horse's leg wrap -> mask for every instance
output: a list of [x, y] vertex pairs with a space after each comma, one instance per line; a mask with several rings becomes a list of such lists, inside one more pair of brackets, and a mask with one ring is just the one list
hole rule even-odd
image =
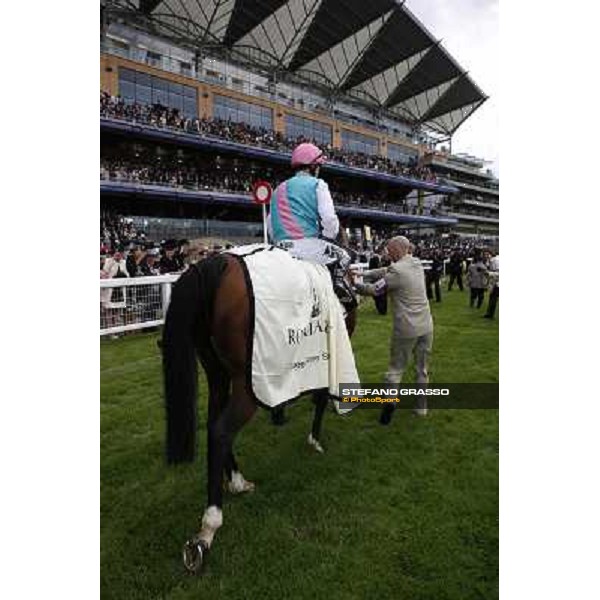
[[320, 443], [316, 438], [314, 438], [312, 433], [310, 433], [307, 440], [308, 444], [315, 449], [316, 452], [321, 453], [325, 453], [324, 449]]
[[205, 511], [202, 520], [201, 530], [198, 536], [201, 540], [205, 542], [207, 549], [210, 549], [217, 530], [222, 526], [223, 522], [222, 510], [216, 506], [209, 506]]
[[253, 492], [255, 489], [255, 485], [253, 482], [247, 481], [239, 471], [232, 471], [230, 479], [227, 486], [229, 491], [234, 494], [238, 494], [246, 492]]
[[328, 391], [324, 390], [323, 391], [315, 392], [313, 396], [313, 401], [315, 405], [315, 410], [311, 432], [308, 437], [308, 444], [312, 446], [317, 452], [321, 453], [325, 452], [319, 441], [323, 416], [326, 408], [329, 397]]

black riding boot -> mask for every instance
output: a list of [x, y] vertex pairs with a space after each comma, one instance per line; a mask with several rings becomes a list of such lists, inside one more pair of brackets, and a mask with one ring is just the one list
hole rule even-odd
[[334, 290], [335, 293], [344, 308], [348, 313], [355, 309], [358, 305], [355, 293], [344, 278], [344, 274], [338, 263], [327, 264], [331, 277]]

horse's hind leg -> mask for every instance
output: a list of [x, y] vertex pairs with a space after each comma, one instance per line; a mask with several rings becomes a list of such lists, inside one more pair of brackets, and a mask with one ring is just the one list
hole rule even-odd
[[208, 506], [202, 518], [202, 528], [194, 543], [193, 551], [202, 553], [210, 548], [217, 530], [222, 526], [223, 473], [228, 463], [232, 468], [232, 481], [238, 485], [245, 484], [246, 490], [238, 491], [248, 491], [248, 486], [253, 486], [250, 482], [246, 482], [238, 471], [233, 471], [233, 465], [237, 466], [233, 457], [232, 448], [233, 440], [236, 434], [253, 415], [256, 410], [256, 405], [245, 390], [245, 378], [233, 378], [232, 394], [214, 422], [209, 420], [208, 433]]
[[329, 395], [327, 390], [322, 390], [313, 393], [313, 401], [315, 405], [315, 410], [311, 432], [308, 437], [308, 442], [317, 452], [322, 453], [325, 451], [319, 441], [321, 432], [321, 428], [323, 417], [328, 401]]
[[[203, 360], [208, 377], [209, 393], [209, 414], [208, 423], [215, 423], [223, 411], [231, 396], [231, 379], [225, 368], [221, 366], [215, 356], [213, 361]], [[224, 461], [224, 471], [227, 482], [227, 489], [233, 493], [237, 493], [245, 491], [252, 491], [253, 485], [245, 481], [240, 472], [233, 451], [232, 447]], [[206, 369], [211, 363], [212, 369]]]
[[[209, 389], [209, 407], [208, 424], [217, 422], [231, 398], [231, 378], [226, 368], [219, 360], [213, 349], [202, 354], [202, 363], [207, 374]], [[240, 493], [254, 490], [254, 484], [245, 480], [242, 476], [234, 456], [232, 443], [230, 449], [225, 455], [224, 462], [224, 471], [227, 482], [227, 489], [232, 493]], [[210, 441], [208, 450], [210, 453]]]

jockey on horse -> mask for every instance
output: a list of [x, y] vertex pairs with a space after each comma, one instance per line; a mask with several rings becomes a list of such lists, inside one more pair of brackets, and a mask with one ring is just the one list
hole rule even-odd
[[[192, 266], [182, 274], [173, 287], [163, 330], [162, 348], [167, 420], [167, 462], [177, 463], [194, 460], [196, 453], [198, 376], [197, 357], [205, 370], [208, 387], [207, 460], [207, 505], [202, 518], [200, 531], [185, 544], [183, 551], [184, 564], [190, 572], [199, 573], [218, 529], [223, 525], [223, 487], [235, 494], [254, 490], [254, 484], [243, 477], [233, 451], [234, 438], [259, 407], [253, 389], [253, 338], [255, 331], [254, 293], [243, 257], [227, 252], [214, 255]], [[312, 144], [301, 144], [293, 153], [292, 162], [297, 174], [277, 187], [270, 214], [272, 237], [276, 244], [284, 247], [295, 257], [325, 265], [338, 270], [346, 268], [350, 260], [346, 252], [324, 237], [336, 237], [340, 229], [327, 184], [318, 177], [319, 167], [325, 160], [320, 150]], [[329, 397], [328, 385], [324, 384], [312, 389], [315, 406], [313, 423], [308, 443], [320, 452], [324, 451], [319, 442], [322, 421]], [[356, 322], [356, 304], [352, 310], [346, 305], [345, 326], [349, 337]], [[334, 275], [335, 287], [347, 294], [342, 276]], [[291, 284], [284, 291], [291, 298], [298, 294]], [[274, 256], [280, 254], [261, 248], [261, 254]], [[301, 265], [294, 265], [298, 271], [304, 271]]]
[[334, 242], [339, 233], [343, 233], [334, 207], [333, 200], [326, 182], [318, 177], [321, 165], [325, 163], [326, 158], [321, 150], [313, 143], [301, 143], [294, 149], [291, 159], [291, 165], [295, 172], [294, 176], [280, 184], [276, 189], [271, 200], [269, 219], [269, 232], [274, 243], [297, 258], [320, 264], [327, 265], [330, 271], [335, 292], [345, 309], [349, 312], [356, 307], [356, 298], [349, 284], [344, 277], [351, 260], [348, 252]]

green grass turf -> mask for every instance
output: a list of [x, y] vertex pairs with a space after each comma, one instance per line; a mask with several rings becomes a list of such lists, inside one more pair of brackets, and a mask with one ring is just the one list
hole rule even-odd
[[[289, 409], [290, 422], [281, 428], [272, 427], [267, 411], [260, 410], [236, 440], [236, 452], [244, 475], [258, 484], [255, 494], [225, 498], [223, 527], [217, 534], [203, 577], [187, 576], [181, 561], [182, 543], [196, 531], [205, 503], [206, 384], [201, 374], [199, 463], [168, 469], [164, 463], [162, 390], [157, 334], [139, 334], [101, 342], [101, 589], [104, 599], [201, 599], [374, 598], [438, 600], [498, 597], [498, 412], [494, 410], [433, 410], [427, 419], [415, 418], [409, 411], [397, 411], [390, 427], [379, 426], [377, 410], [361, 409], [344, 418], [327, 412], [322, 439], [327, 454], [317, 455], [305, 445], [312, 414], [312, 403], [302, 399]], [[482, 318], [483, 310], [469, 309], [467, 292], [454, 290], [433, 306], [435, 337], [430, 371], [432, 382], [498, 382], [498, 323]], [[378, 381], [387, 366], [390, 318], [377, 316], [369, 299], [362, 306], [353, 344], [362, 381]], [[411, 370], [405, 381], [415, 380]]]

